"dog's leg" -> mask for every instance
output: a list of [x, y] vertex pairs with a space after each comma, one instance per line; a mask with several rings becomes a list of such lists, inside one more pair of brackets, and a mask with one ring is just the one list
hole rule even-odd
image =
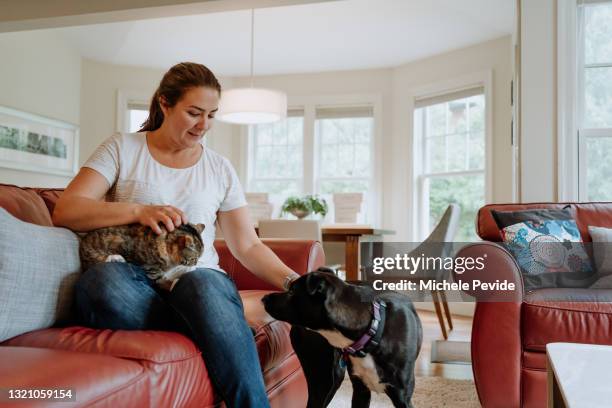
[[351, 408], [368, 408], [370, 405], [371, 396], [371, 392], [359, 377], [350, 374], [349, 370], [349, 374], [353, 389], [352, 401]]
[[415, 379], [413, 374], [407, 382], [405, 387], [398, 388], [391, 386], [387, 386], [385, 392], [391, 400], [395, 408], [413, 408], [411, 401], [412, 396], [414, 389]]
[[308, 399], [307, 408], [324, 408], [328, 406], [340, 386], [345, 375], [345, 368], [339, 364], [341, 356], [340, 351], [332, 347], [325, 338], [315, 332], [296, 326], [292, 326], [290, 333], [290, 337], [293, 348], [301, 364], [307, 382], [308, 392]]
[[400, 389], [390, 386], [388, 386], [385, 391], [387, 395], [391, 400], [395, 408], [412, 408], [412, 403], [411, 405], [410, 399], [406, 390], [404, 389]]

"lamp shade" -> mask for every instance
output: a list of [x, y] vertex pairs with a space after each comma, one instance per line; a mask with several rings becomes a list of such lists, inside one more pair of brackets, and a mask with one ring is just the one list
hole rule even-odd
[[285, 118], [287, 114], [287, 97], [285, 93], [273, 90], [257, 88], [236, 88], [222, 92], [217, 118], [224, 122], [239, 124], [257, 124], [274, 122]]

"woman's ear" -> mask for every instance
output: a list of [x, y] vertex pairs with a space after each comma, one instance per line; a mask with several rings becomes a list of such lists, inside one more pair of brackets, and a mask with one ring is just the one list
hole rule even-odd
[[159, 96], [158, 98], [158, 102], [161, 110], [165, 118], [167, 115], [169, 107], [168, 106], [167, 101], [164, 96]]

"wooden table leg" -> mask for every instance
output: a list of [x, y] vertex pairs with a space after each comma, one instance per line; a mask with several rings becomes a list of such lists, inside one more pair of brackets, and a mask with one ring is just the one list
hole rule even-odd
[[349, 281], [359, 280], [359, 236], [353, 235], [347, 235], [345, 243], [345, 253], [346, 275], [346, 280]]

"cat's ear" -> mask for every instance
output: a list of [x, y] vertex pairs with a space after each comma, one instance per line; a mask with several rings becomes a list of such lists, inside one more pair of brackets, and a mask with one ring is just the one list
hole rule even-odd
[[195, 224], [194, 226], [197, 231], [201, 234], [204, 230], [205, 229], [205, 225], [203, 224]]
[[178, 236], [176, 241], [180, 248], [185, 248], [187, 243], [187, 238], [188, 237], [182, 235]]

